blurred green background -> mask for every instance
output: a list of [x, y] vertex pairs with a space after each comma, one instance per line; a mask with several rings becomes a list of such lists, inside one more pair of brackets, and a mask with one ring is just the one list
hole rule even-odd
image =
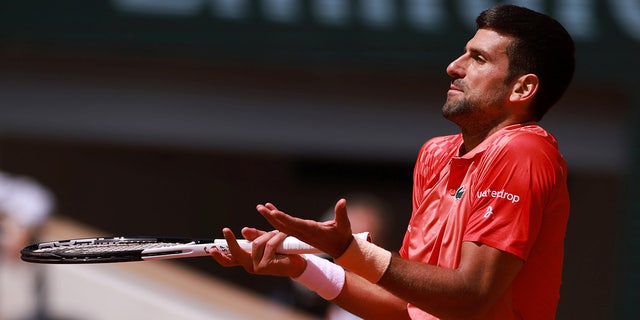
[[[419, 145], [432, 136], [454, 133], [457, 129], [439, 115], [448, 85], [445, 65], [458, 56], [474, 31], [474, 16], [493, 4], [510, 2], [546, 12], [561, 21], [573, 36], [578, 48], [576, 77], [569, 91], [541, 123], [559, 139], [560, 147], [569, 164], [572, 212], [567, 235], [564, 277], [558, 319], [637, 319], [640, 282], [638, 180], [640, 87], [637, 78], [640, 43], [640, 3], [633, 0], [539, 0], [535, 1], [443, 0], [178, 0], [71, 0], [49, 1], [24, 0], [0, 2], [0, 170], [33, 176], [57, 194], [58, 214], [95, 226], [112, 235], [160, 235], [220, 237], [222, 227], [228, 226], [238, 232], [243, 225], [269, 228], [254, 209], [256, 204], [269, 201], [294, 214], [317, 219], [341, 197], [363, 191], [385, 199], [393, 213], [390, 249], [398, 249], [411, 211], [411, 173]], [[268, 296], [289, 287], [288, 279], [253, 277], [239, 270], [222, 268], [207, 259], [181, 262]]]

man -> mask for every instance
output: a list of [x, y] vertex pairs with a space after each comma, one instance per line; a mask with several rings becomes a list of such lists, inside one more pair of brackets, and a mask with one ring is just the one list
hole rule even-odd
[[[536, 123], [562, 95], [572, 79], [575, 65], [574, 45], [570, 36], [558, 22], [545, 15], [520, 7], [505, 5], [486, 10], [477, 18], [478, 30], [465, 47], [464, 53], [446, 68], [452, 80], [442, 112], [445, 117], [460, 127], [461, 134], [431, 139], [421, 148], [414, 171], [413, 211], [399, 256], [352, 236], [344, 198], [336, 203], [334, 220], [326, 222], [299, 219], [281, 212], [272, 204], [258, 205], [257, 209], [277, 230], [270, 233], [246, 227], [242, 231], [243, 236], [253, 241], [252, 253], [245, 252], [236, 246], [234, 234], [226, 227], [223, 232], [231, 246], [231, 256], [216, 252], [211, 256], [224, 266], [241, 265], [250, 273], [290, 276], [349, 311], [368, 319], [551, 319], [555, 317], [561, 279], [564, 239], [569, 212], [569, 197], [566, 184], [566, 165], [558, 150], [556, 140]], [[288, 235], [295, 236], [334, 257], [336, 264], [317, 261], [314, 257], [276, 254], [273, 249]]]

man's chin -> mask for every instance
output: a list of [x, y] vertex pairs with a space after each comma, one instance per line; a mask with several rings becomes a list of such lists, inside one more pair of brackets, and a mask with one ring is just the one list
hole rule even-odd
[[458, 104], [447, 101], [448, 102], [444, 104], [442, 108], [442, 115], [446, 118], [448, 119], [458, 113], [460, 113], [457, 111], [461, 108]]
[[459, 118], [462, 117], [466, 114], [468, 110], [465, 106], [464, 104], [456, 103], [452, 104], [445, 104], [442, 108], [441, 114], [442, 114], [444, 118], [455, 123], [457, 123], [457, 119], [461, 119]]

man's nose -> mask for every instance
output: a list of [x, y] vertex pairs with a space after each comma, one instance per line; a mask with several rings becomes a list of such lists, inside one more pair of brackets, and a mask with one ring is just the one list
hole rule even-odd
[[453, 61], [447, 66], [446, 71], [449, 76], [453, 78], [460, 78], [464, 77], [464, 70], [462, 62], [463, 57], [462, 56]]

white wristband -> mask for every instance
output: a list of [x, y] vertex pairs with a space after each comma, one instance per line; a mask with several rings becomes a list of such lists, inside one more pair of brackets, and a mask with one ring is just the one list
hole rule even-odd
[[306, 260], [307, 265], [302, 274], [297, 277], [292, 279], [305, 286], [316, 293], [324, 299], [329, 300], [335, 299], [343, 289], [345, 281], [345, 272], [343, 268], [323, 258], [310, 254], [302, 255]]
[[374, 244], [359, 238], [355, 237], [345, 252], [339, 257], [334, 260], [337, 264], [375, 284], [379, 281], [386, 271], [391, 261], [392, 253]]

